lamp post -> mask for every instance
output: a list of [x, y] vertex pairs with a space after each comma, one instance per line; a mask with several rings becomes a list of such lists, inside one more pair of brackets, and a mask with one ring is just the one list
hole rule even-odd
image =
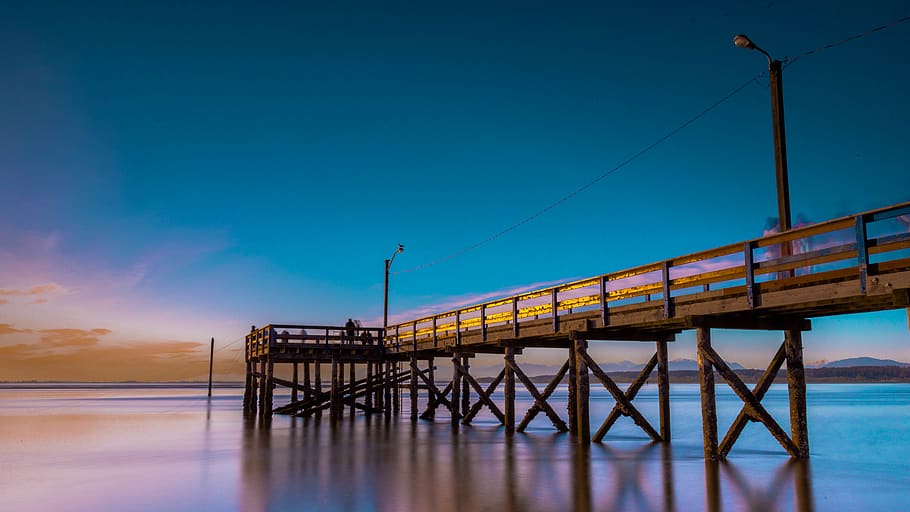
[[[790, 230], [791, 224], [788, 173], [786, 150], [786, 141], [784, 121], [782, 74], [782, 62], [772, 58], [768, 52], [754, 44], [745, 34], [735, 35], [733, 42], [738, 47], [758, 51], [766, 56], [769, 65], [774, 143], [777, 185], [779, 223], [781, 232]], [[784, 247], [789, 248], [789, 244], [784, 244]]]
[[[390, 268], [397, 254], [403, 252], [404, 248], [403, 244], [399, 244], [396, 250], [390, 258], [385, 260], [384, 271], [384, 306], [383, 329], [387, 329], [388, 325], [388, 305], [389, 283]], [[386, 335], [384, 331], [382, 335]]]

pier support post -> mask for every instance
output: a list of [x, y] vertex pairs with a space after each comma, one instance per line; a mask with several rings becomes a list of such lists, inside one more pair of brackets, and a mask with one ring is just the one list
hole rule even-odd
[[586, 339], [575, 338], [574, 342], [576, 365], [576, 410], [577, 434], [576, 438], [578, 443], [585, 445], [589, 444], [591, 439], [590, 432], [589, 395], [590, 388], [587, 364], [585, 361], [588, 343]]
[[702, 412], [703, 440], [705, 459], [709, 461], [714, 461], [718, 459], [718, 446], [715, 389], [713, 367], [706, 352], [711, 348], [710, 328], [699, 326], [696, 330], [697, 346], [697, 355]]
[[[470, 408], [470, 384], [465, 377], [462, 381], [461, 408], [461, 413], [462, 417], [467, 414]], [[463, 355], [461, 363], [466, 373], [470, 371], [469, 357]]]
[[401, 399], [400, 386], [397, 378], [400, 368], [400, 363], [396, 360], [390, 372], [391, 377], [390, 384], [392, 387], [393, 407], [393, 411], [396, 416], [400, 414], [400, 397]]
[[365, 403], [367, 410], [366, 414], [371, 416], [373, 407], [373, 398], [375, 393], [372, 386], [374, 386], [373, 377], [373, 362], [366, 362], [366, 368], [367, 388], [365, 398]]
[[504, 397], [504, 407], [505, 433], [509, 436], [513, 435], [515, 431], [515, 373], [513, 369], [515, 352], [514, 346], [510, 344], [505, 349], [505, 354], [504, 358], [505, 362]]
[[417, 372], [419, 371], [416, 353], [412, 352], [410, 363], [410, 376], [409, 387], [410, 409], [410, 420], [415, 423], [418, 419], [418, 381]]
[[294, 361], [293, 366], [292, 382], [293, 384], [291, 392], [291, 401], [294, 402], [298, 401], [298, 388], [297, 390], [298, 382], [298, 363]]
[[310, 361], [304, 361], [303, 365], [303, 374], [304, 396], [304, 400], [309, 400], [312, 396], [310, 376]]
[[[315, 360], [314, 365], [314, 372], [315, 388], [315, 392], [317, 396], [321, 395], [322, 391], [321, 370], [321, 363]], [[317, 416], [321, 417], [322, 413], [322, 409], [321, 408], [317, 410]]]
[[383, 382], [384, 400], [384, 412], [386, 417], [390, 417], [392, 413], [392, 398], [391, 375], [391, 360], [385, 360], [384, 363]]
[[244, 412], [249, 413], [252, 409], [252, 402], [254, 399], [254, 387], [253, 366], [251, 362], [247, 360], [246, 365], [246, 375], [243, 399], [243, 406]]
[[340, 410], [339, 367], [340, 364], [337, 357], [333, 357], [331, 363], [331, 369], [330, 404], [330, 417], [333, 421], [338, 419]]
[[428, 373], [427, 377], [429, 382], [427, 389], [428, 402], [427, 409], [421, 416], [423, 418], [431, 421], [435, 418], [436, 398], [433, 388], [435, 385], [435, 375], [434, 377], [435, 361], [431, 356], [428, 360]]
[[658, 386], [659, 400], [660, 422], [660, 435], [664, 443], [670, 442], [671, 435], [670, 410], [670, 389], [668, 363], [668, 352], [667, 341], [660, 341], [656, 342], [657, 356]]
[[568, 351], [568, 386], [567, 405], [568, 427], [571, 434], [577, 434], [577, 372], [576, 353], [573, 345]]
[[808, 458], [809, 454], [806, 400], [806, 388], [805, 373], [803, 361], [803, 349], [801, 332], [797, 330], [786, 330], [785, 335], [785, 346], [787, 366], [787, 379], [789, 395], [791, 437], [798, 450], [798, 458]]
[[453, 428], [457, 428], [461, 416], [459, 413], [461, 382], [461, 374], [458, 370], [458, 365], [460, 358], [460, 352], [454, 352], [452, 356], [452, 369], [453, 373], [452, 380], [452, 397], [450, 402], [451, 422]]
[[273, 411], [273, 394], [275, 385], [274, 376], [274, 364], [270, 357], [269, 358], [267, 364], [267, 374], [266, 397], [266, 409], [265, 413], [266, 418], [271, 418]]
[[267, 373], [267, 364], [265, 358], [261, 358], [259, 365], [259, 416], [264, 418], [266, 406], [266, 388], [268, 381], [266, 377]]
[[356, 401], [355, 396], [356, 374], [356, 367], [354, 362], [350, 362], [349, 365], [349, 387], [348, 385], [349, 392], [348, 394], [351, 400], [349, 411], [352, 419], [355, 415], [356, 410], [355, 403]]

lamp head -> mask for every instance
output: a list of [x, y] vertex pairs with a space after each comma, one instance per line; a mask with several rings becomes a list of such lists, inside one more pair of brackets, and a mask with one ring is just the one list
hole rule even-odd
[[404, 251], [404, 246], [402, 244], [398, 244], [398, 247], [396, 252], [400, 253]]
[[733, 41], [736, 46], [741, 48], [750, 49], [755, 49], [756, 47], [754, 43], [749, 39], [749, 37], [743, 34], [739, 34], [734, 37]]

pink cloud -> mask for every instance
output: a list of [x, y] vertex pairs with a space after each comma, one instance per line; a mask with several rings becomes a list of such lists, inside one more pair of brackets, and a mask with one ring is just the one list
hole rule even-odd
[[0, 296], [23, 296], [46, 295], [62, 295], [69, 292], [67, 289], [54, 282], [47, 283], [33, 286], [27, 289], [0, 289]]

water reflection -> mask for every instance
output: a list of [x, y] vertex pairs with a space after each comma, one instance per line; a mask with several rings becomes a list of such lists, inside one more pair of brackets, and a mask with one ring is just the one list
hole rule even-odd
[[[606, 510], [667, 511], [701, 509], [712, 510], [813, 510], [808, 463], [784, 460], [774, 467], [752, 467], [734, 462], [706, 463], [699, 457], [675, 456], [671, 446], [638, 441], [580, 447], [565, 435], [520, 435], [508, 440], [498, 428], [452, 430], [447, 423], [412, 423], [394, 418], [332, 422], [327, 419], [307, 418], [273, 424], [270, 428], [250, 422], [244, 435], [239, 503], [244, 511], [307, 509], [332, 510]], [[703, 493], [696, 483], [703, 477]]]

